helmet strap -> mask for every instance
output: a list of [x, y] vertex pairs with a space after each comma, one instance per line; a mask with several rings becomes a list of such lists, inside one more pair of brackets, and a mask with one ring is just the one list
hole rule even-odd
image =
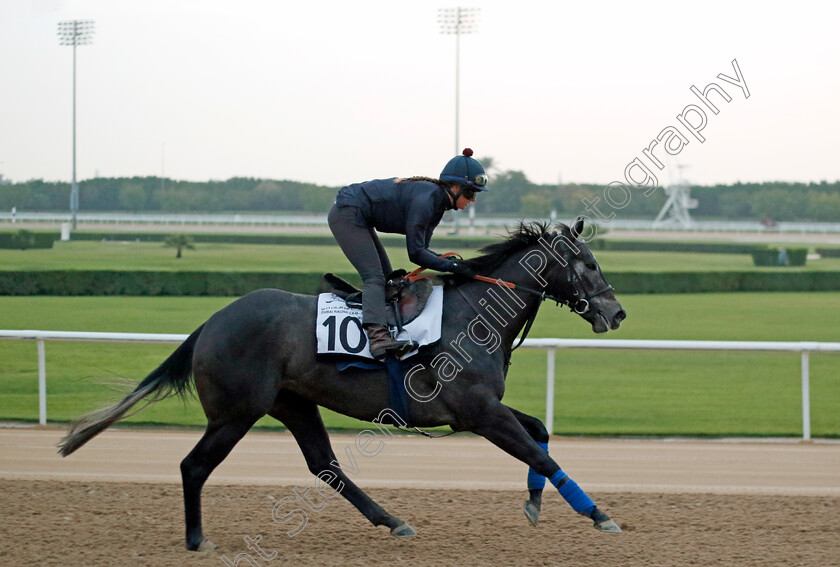
[[463, 185], [458, 184], [458, 189], [457, 193], [453, 194], [451, 188], [449, 184], [445, 184], [443, 187], [445, 191], [450, 197], [452, 201], [451, 209], [457, 209], [457, 200], [461, 197], [463, 190]]

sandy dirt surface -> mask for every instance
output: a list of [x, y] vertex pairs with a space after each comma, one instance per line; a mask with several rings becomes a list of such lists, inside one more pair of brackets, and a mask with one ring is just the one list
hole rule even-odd
[[[420, 534], [412, 540], [398, 541], [384, 528], [373, 528], [344, 499], [332, 501], [320, 512], [310, 512], [307, 526], [293, 538], [284, 533], [298, 524], [280, 525], [270, 518], [276, 500], [292, 495], [288, 488], [209, 485], [204, 492], [205, 534], [220, 546], [215, 553], [195, 553], [184, 550], [180, 486], [168, 484], [129, 484], [100, 482], [0, 481], [3, 498], [2, 537], [0, 563], [10, 566], [110, 566], [121, 565], [189, 567], [231, 564], [239, 554], [247, 553], [254, 561], [240, 557], [238, 565], [352, 566], [395, 565], [423, 566], [556, 565], [593, 566], [820, 566], [840, 565], [840, 498], [742, 495], [616, 493], [593, 491], [591, 495], [625, 530], [620, 535], [593, 531], [589, 521], [574, 514], [556, 493], [547, 496], [540, 525], [532, 529], [520, 511], [524, 491], [370, 489], [369, 494], [391, 512], [414, 525]], [[244, 537], [262, 536], [258, 544], [267, 557], [278, 554], [269, 562], [246, 548]]]
[[[220, 546], [215, 553], [190, 553], [183, 548], [183, 513], [178, 464], [201, 435], [196, 431], [128, 430], [107, 431], [66, 460], [55, 455], [55, 445], [63, 431], [51, 428], [0, 429], [0, 565], [153, 565], [182, 567], [212, 565], [487, 565], [653, 565], [665, 567], [695, 565], [781, 566], [840, 565], [840, 444], [835, 442], [636, 440], [551, 439], [550, 451], [561, 464], [625, 530], [621, 535], [593, 531], [591, 522], [576, 515], [555, 491], [546, 491], [540, 526], [532, 529], [522, 514], [525, 467], [480, 438], [458, 436], [435, 440], [383, 435], [383, 452], [367, 459], [356, 454], [353, 435], [333, 435], [333, 446], [339, 456], [355, 453], [359, 472], [351, 477], [385, 508], [416, 527], [420, 536], [407, 542], [394, 539], [385, 528], [374, 528], [343, 499], [312, 498], [322, 511], [307, 510], [308, 522], [294, 538], [287, 535], [298, 521], [281, 524], [272, 520], [272, 508], [286, 497], [288, 510], [296, 506], [293, 489], [315, 486], [291, 437], [284, 433], [250, 433], [214, 474], [204, 491], [205, 534]], [[248, 549], [244, 537], [257, 538], [264, 555]]]

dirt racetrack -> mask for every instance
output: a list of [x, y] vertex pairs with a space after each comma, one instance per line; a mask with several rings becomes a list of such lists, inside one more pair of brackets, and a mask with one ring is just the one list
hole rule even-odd
[[[308, 523], [294, 538], [285, 534], [299, 522], [280, 524], [271, 519], [272, 508], [284, 498], [294, 498], [293, 488], [315, 486], [289, 434], [250, 433], [216, 472], [204, 491], [204, 533], [220, 546], [216, 553], [190, 553], [183, 548], [183, 514], [178, 464], [201, 435], [197, 431], [109, 430], [66, 460], [55, 455], [54, 446], [62, 432], [55, 428], [0, 429], [0, 565], [135, 565], [140, 566], [279, 565], [494, 565], [811, 566], [840, 566], [840, 445], [836, 443], [600, 440], [552, 438], [550, 451], [558, 461], [625, 530], [621, 535], [595, 532], [589, 521], [575, 515], [554, 490], [546, 491], [540, 527], [532, 528], [521, 513], [526, 468], [479, 438], [457, 437], [435, 440], [385, 436], [382, 453], [366, 459], [354, 452], [354, 436], [333, 435], [333, 446], [342, 462], [356, 454], [358, 472], [351, 477], [385, 508], [413, 525], [420, 535], [411, 541], [397, 541], [383, 528], [374, 528], [343, 499], [311, 498], [321, 511], [308, 510]], [[264, 557], [246, 547], [245, 537], [257, 538]], [[305, 506], [290, 500], [284, 510]]]

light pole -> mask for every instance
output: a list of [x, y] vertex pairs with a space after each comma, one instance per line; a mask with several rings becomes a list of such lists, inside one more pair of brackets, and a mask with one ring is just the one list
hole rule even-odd
[[93, 20], [72, 20], [58, 23], [58, 33], [60, 45], [71, 45], [73, 49], [73, 141], [72, 145], [73, 161], [70, 207], [72, 215], [72, 226], [75, 231], [77, 224], [76, 215], [79, 209], [79, 193], [76, 175], [76, 46], [91, 44], [94, 24]]
[[[460, 34], [471, 34], [477, 31], [477, 21], [480, 15], [480, 8], [472, 8], [456, 7], [454, 8], [438, 8], [438, 22], [440, 26], [440, 32], [443, 34], [456, 36], [456, 56], [455, 97], [455, 140], [454, 155], [460, 155], [459, 128], [460, 71]], [[470, 207], [470, 226], [472, 232], [475, 212], [475, 203]], [[459, 214], [456, 210], [455, 217], [454, 235], [459, 233]]]
[[441, 33], [456, 36], [456, 67], [455, 90], [455, 146], [454, 155], [460, 155], [459, 130], [459, 94], [460, 72], [460, 35], [476, 33], [477, 24], [480, 14], [480, 8], [471, 8], [458, 7], [454, 8], [440, 8], [438, 12], [438, 21]]

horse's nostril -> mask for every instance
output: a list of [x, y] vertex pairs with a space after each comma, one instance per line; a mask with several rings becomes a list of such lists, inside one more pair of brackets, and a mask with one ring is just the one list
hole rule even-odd
[[626, 313], [624, 310], [620, 310], [615, 314], [614, 319], [615, 323], [619, 323], [623, 321], [626, 317]]

